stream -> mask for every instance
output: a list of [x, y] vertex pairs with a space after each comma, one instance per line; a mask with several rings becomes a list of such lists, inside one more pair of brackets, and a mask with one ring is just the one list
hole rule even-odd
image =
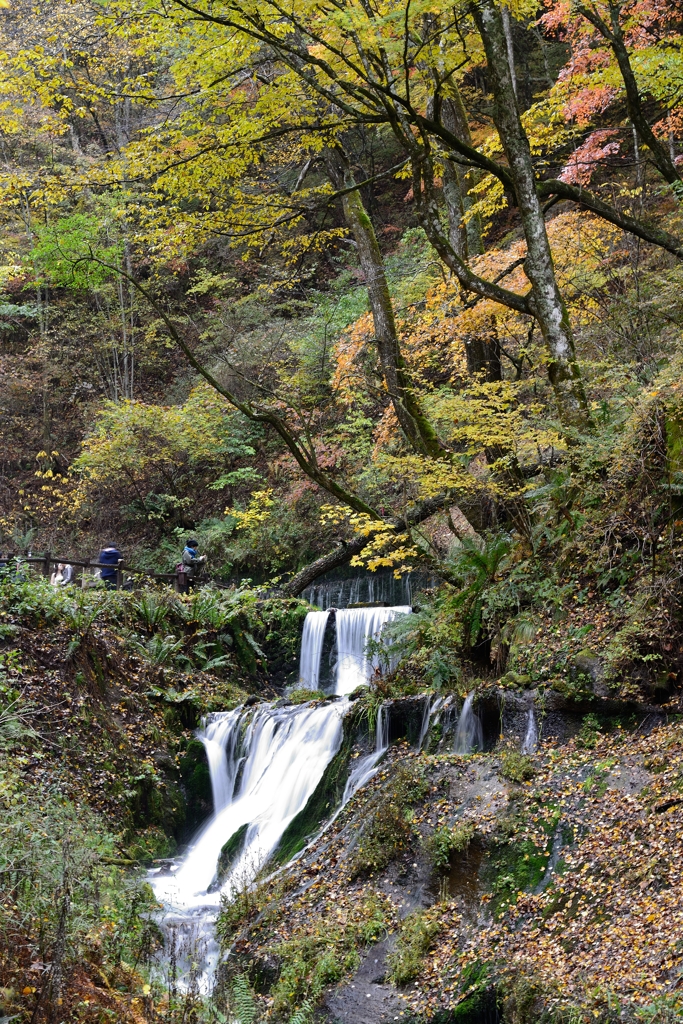
[[[379, 656], [365, 654], [369, 638], [378, 638], [385, 623], [411, 611], [410, 605], [338, 609], [334, 614], [336, 664], [330, 701], [290, 706], [267, 702], [210, 715], [197, 735], [206, 749], [213, 796], [214, 813], [193, 838], [183, 858], [149, 872], [149, 880], [164, 911], [161, 925], [169, 940], [172, 968], [180, 988], [209, 992], [220, 949], [213, 933], [222, 897], [248, 887], [276, 849], [287, 826], [306, 805], [343, 740], [343, 719], [349, 707], [349, 694], [359, 686], [368, 683], [379, 666]], [[304, 624], [300, 656], [300, 686], [317, 689], [324, 641], [331, 610], [309, 612]], [[380, 708], [374, 751], [357, 761], [347, 781], [342, 806], [372, 775], [388, 744], [387, 724]], [[225, 854], [219, 871], [221, 852], [229, 841], [230, 857]]]

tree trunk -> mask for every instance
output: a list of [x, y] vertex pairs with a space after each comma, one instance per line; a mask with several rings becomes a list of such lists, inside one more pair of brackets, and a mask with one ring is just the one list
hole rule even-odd
[[528, 140], [520, 119], [508, 61], [507, 46], [500, 12], [490, 0], [482, 0], [472, 8], [484, 44], [495, 103], [496, 123], [509, 166], [527, 245], [526, 273], [532, 285], [530, 307], [537, 320], [550, 356], [548, 371], [554, 391], [560, 419], [566, 426], [585, 427], [589, 422], [589, 413], [582, 380], [576, 360], [573, 339], [567, 311], [558, 287], [542, 209], [536, 188], [536, 181]]
[[[444, 166], [444, 194], [449, 210], [449, 222], [451, 218], [451, 208], [448, 191], [451, 187], [450, 180], [455, 179], [459, 195], [460, 215], [459, 229], [464, 235], [464, 245], [458, 254], [468, 259], [483, 252], [480, 218], [476, 215], [465, 218], [473, 203], [469, 193], [476, 183], [476, 172], [472, 169], [465, 170], [448, 159]], [[441, 115], [444, 126], [464, 143], [472, 147], [473, 143], [467, 117], [460, 94], [455, 83], [450, 83], [449, 94], [442, 104]]]
[[505, 38], [511, 79], [514, 93], [516, 98], [518, 94], [514, 56], [514, 51], [512, 25], [510, 11], [506, 6], [501, 6], [501, 15]]
[[[402, 357], [383, 260], [371, 220], [364, 208], [359, 191], [347, 191], [342, 199], [345, 218], [357, 244], [361, 267], [367, 288], [373, 319], [377, 349], [385, 383], [399, 423], [409, 443], [417, 453], [433, 458], [439, 458], [445, 454], [434, 429], [422, 410], [413, 390], [405, 362]], [[355, 183], [346, 157], [340, 147], [331, 147], [325, 151], [326, 166], [334, 187], [340, 191], [351, 188]]]
[[465, 340], [465, 348], [468, 372], [472, 375], [483, 375], [485, 380], [489, 382], [502, 381], [502, 369], [500, 345], [496, 332], [492, 337], [487, 337], [482, 334], [474, 335], [466, 335]]

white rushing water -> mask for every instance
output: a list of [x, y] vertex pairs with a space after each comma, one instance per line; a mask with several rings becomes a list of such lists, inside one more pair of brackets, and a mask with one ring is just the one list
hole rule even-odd
[[458, 722], [454, 744], [454, 753], [464, 754], [483, 749], [483, 731], [480, 717], [473, 711], [474, 692], [468, 695], [463, 705]]
[[538, 733], [534, 709], [533, 706], [529, 708], [527, 716], [527, 727], [525, 737], [522, 744], [522, 753], [527, 754], [535, 752], [538, 745]]
[[300, 685], [313, 690], [318, 689], [320, 676], [320, 666], [325, 632], [329, 616], [329, 611], [314, 611], [307, 614], [304, 624], [301, 646], [299, 676]]
[[[185, 910], [200, 906], [219, 905], [220, 891], [209, 891], [215, 879], [218, 860], [222, 847], [241, 826], [248, 825], [244, 847], [223, 883], [222, 890], [255, 874], [273, 852], [287, 825], [305, 805], [341, 743], [344, 706], [341, 701], [327, 704], [274, 708], [270, 703], [213, 716], [201, 738], [208, 749], [219, 742], [219, 736], [227, 742], [222, 761], [211, 760], [213, 792], [225, 793], [233, 789], [227, 803], [216, 811], [211, 819], [195, 838], [178, 870], [155, 881], [155, 891], [158, 897], [172, 907]], [[245, 730], [239, 740], [233, 741], [238, 728]]]
[[340, 695], [349, 694], [361, 684], [370, 682], [380, 664], [380, 657], [376, 654], [368, 656], [366, 649], [369, 639], [379, 640], [384, 625], [401, 615], [411, 612], [411, 606], [402, 606], [344, 609], [336, 612], [337, 654], [336, 693]]
[[222, 811], [232, 800], [236, 776], [241, 763], [237, 756], [237, 746], [240, 736], [240, 724], [242, 717], [242, 710], [212, 716], [200, 736], [206, 752], [210, 775], [214, 808], [214, 814]]
[[[178, 963], [181, 985], [207, 991], [219, 953], [213, 930], [222, 896], [248, 886], [275, 851], [286, 828], [306, 804], [343, 741], [343, 719], [349, 704], [344, 700], [284, 707], [266, 703], [211, 715], [198, 735], [206, 749], [214, 802], [214, 814], [198, 832], [180, 863], [153, 870], [149, 877], [158, 900], [165, 906], [164, 927], [176, 951], [170, 960]], [[343, 696], [370, 680], [379, 665], [378, 656], [366, 656], [366, 644], [371, 637], [379, 640], [384, 623], [410, 611], [409, 605], [386, 608], [344, 609], [336, 612], [338, 658], [335, 690]], [[312, 689], [318, 688], [324, 635], [329, 612], [309, 612], [304, 625], [300, 665], [300, 682]], [[382, 707], [378, 709], [374, 751], [358, 759], [348, 778], [342, 805], [373, 776], [389, 742], [387, 718]], [[219, 858], [227, 841], [239, 834], [232, 860], [217, 877]]]
[[[287, 826], [305, 806], [340, 745], [345, 702], [337, 701], [326, 704], [274, 708], [269, 703], [212, 716], [200, 737], [206, 746], [216, 807], [211, 819], [197, 834], [181, 863], [171, 873], [155, 872], [149, 877], [158, 900], [165, 905], [164, 926], [181, 948], [177, 956], [181, 975], [189, 976], [194, 961], [200, 991], [208, 988], [219, 952], [213, 933], [221, 895], [248, 885], [273, 852]], [[247, 829], [241, 847], [223, 879], [217, 880], [217, 865], [223, 846], [244, 825]]]

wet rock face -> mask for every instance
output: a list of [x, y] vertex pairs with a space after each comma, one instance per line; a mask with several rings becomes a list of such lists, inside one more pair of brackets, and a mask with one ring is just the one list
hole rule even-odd
[[423, 695], [412, 697], [399, 698], [384, 702], [385, 713], [388, 719], [389, 737], [389, 742], [392, 743], [399, 739], [407, 739], [411, 745], [417, 744], [421, 731], [425, 706], [425, 699]]
[[641, 720], [648, 730], [663, 721], [662, 710], [655, 705], [644, 704], [637, 701], [628, 701], [609, 696], [609, 691], [605, 684], [595, 683], [596, 687], [604, 685], [607, 696], [600, 696], [593, 687], [580, 697], [570, 697], [551, 689], [536, 689], [518, 693], [507, 690], [500, 690], [502, 732], [506, 739], [514, 739], [521, 747], [527, 726], [529, 709], [533, 707], [537, 718], [539, 733], [544, 740], [552, 739], [564, 742], [580, 732], [585, 715], [594, 715], [606, 722], [618, 719], [622, 722]]

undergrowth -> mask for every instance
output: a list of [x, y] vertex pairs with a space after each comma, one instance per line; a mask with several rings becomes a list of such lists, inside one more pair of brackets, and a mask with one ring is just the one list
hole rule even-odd
[[161, 943], [161, 936], [149, 913], [157, 906], [151, 889], [140, 879], [116, 866], [121, 859], [116, 837], [108, 831], [101, 818], [83, 806], [76, 807], [57, 785], [39, 789], [27, 783], [13, 761], [4, 756], [0, 765], [0, 1008], [10, 1019], [27, 1020], [55, 1019], [55, 1013], [68, 1014], [71, 1021], [89, 1018], [85, 993], [104, 980], [107, 1000], [123, 1021], [129, 1019], [128, 999], [143, 994], [144, 975]]
[[359, 966], [362, 949], [379, 940], [386, 932], [386, 909], [380, 896], [372, 894], [358, 900], [341, 921], [330, 914], [320, 918], [307, 928], [302, 928], [273, 948], [273, 952], [282, 964], [279, 977], [271, 992], [275, 1012], [282, 1014], [292, 1011], [309, 1001], [315, 1003], [320, 999], [326, 986], [336, 983]]
[[413, 837], [412, 818], [412, 806], [425, 798], [430, 788], [422, 766], [409, 763], [400, 765], [393, 776], [377, 794], [358, 837], [357, 844], [350, 858], [350, 875], [355, 877], [363, 873], [380, 870], [409, 846]]
[[425, 957], [442, 927], [437, 914], [433, 911], [419, 911], [411, 914], [402, 922], [395, 949], [388, 955], [387, 960], [389, 971], [389, 977], [393, 984], [400, 986], [407, 984], [419, 975]]

